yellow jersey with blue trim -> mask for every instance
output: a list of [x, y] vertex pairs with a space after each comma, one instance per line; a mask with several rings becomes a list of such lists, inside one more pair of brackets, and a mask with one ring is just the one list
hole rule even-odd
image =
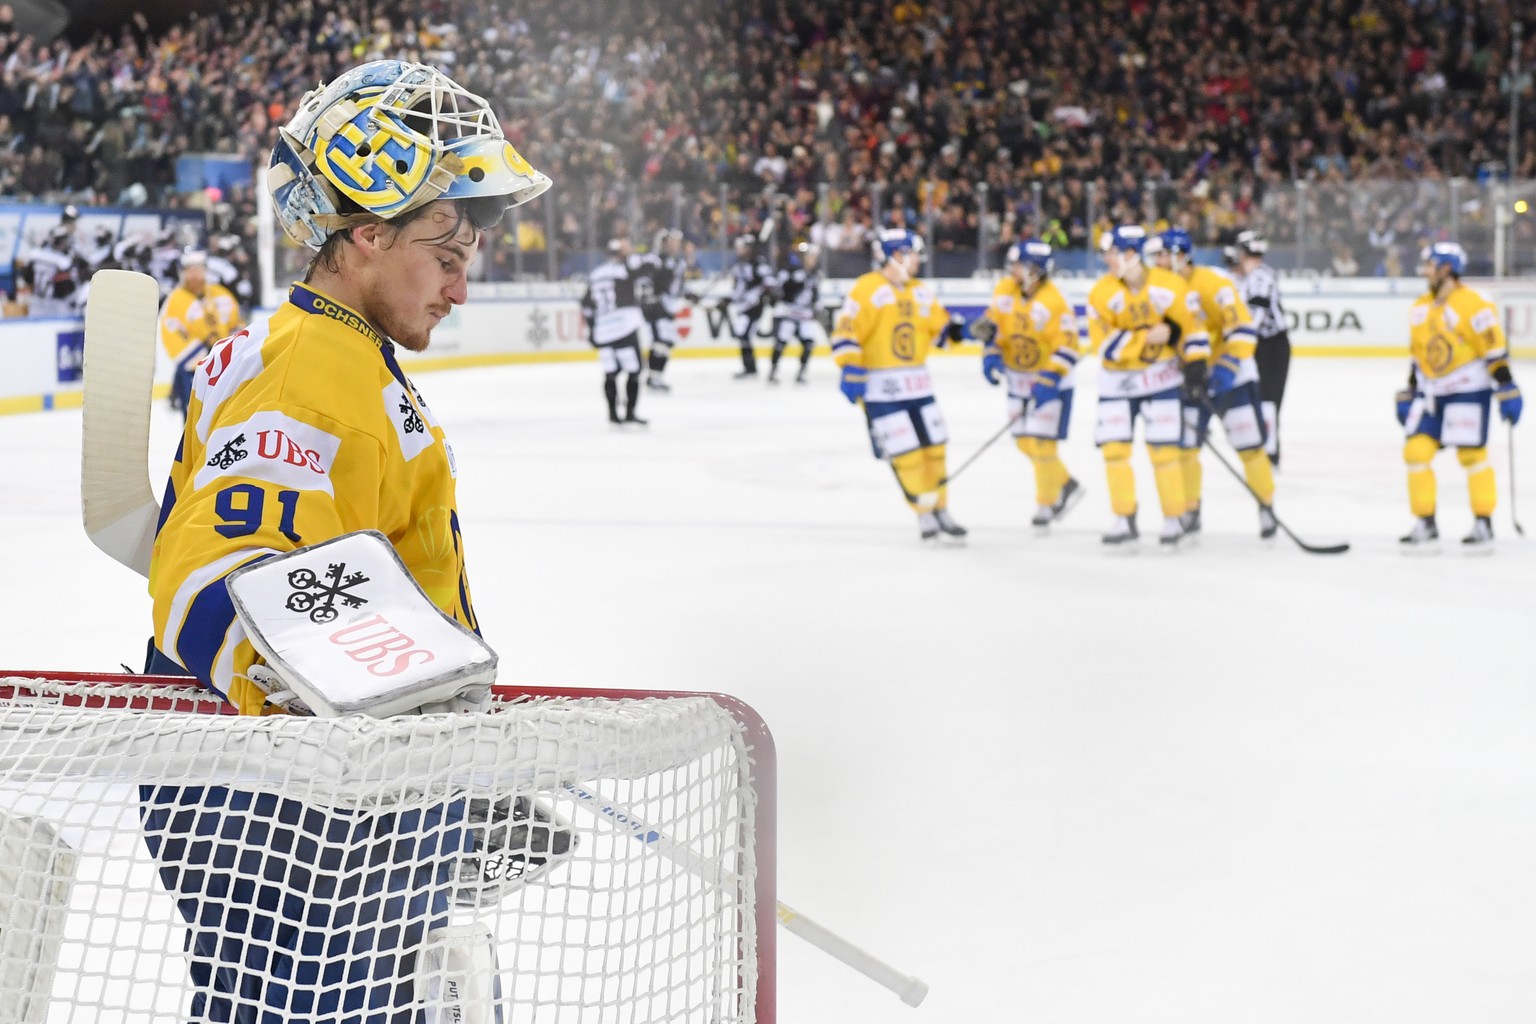
[[[1174, 358], [1189, 360], [1205, 358], [1211, 351], [1197, 300], [1182, 277], [1159, 267], [1146, 267], [1141, 286], [1133, 290], [1113, 274], [1103, 275], [1091, 290], [1086, 304], [1090, 349], [1099, 356], [1103, 369], [1114, 371], [1140, 371]], [[1167, 342], [1152, 342], [1147, 333], [1159, 323], [1168, 323], [1172, 332]]]
[[1017, 280], [1007, 275], [995, 288], [986, 316], [998, 325], [997, 336], [986, 348], [1001, 353], [1006, 368], [1016, 373], [1056, 372], [1065, 377], [1077, 363], [1081, 349], [1078, 324], [1073, 307], [1053, 281], [1047, 280], [1040, 282], [1032, 295], [1026, 296]]
[[1429, 294], [1421, 295], [1409, 311], [1410, 348], [1420, 388], [1433, 395], [1464, 393], [1493, 388], [1492, 373], [1502, 366], [1507, 368], [1509, 356], [1506, 336], [1496, 305], [1476, 289], [1459, 284], [1442, 301]]
[[179, 285], [171, 291], [162, 307], [158, 323], [162, 347], [171, 360], [179, 364], [188, 357], [198, 355], [216, 341], [232, 334], [242, 326], [240, 306], [234, 295], [220, 284], [208, 283], [199, 294]]
[[312, 288], [295, 284], [287, 301], [268, 318], [214, 345], [195, 374], [184, 431], [165, 493], [149, 571], [157, 648], [247, 714], [263, 713], [266, 696], [246, 674], [257, 657], [224, 585], [230, 571], [263, 558], [361, 529], [376, 529], [388, 537], [414, 579], [441, 611], [478, 632], [468, 585], [456, 501], [455, 460], [440, 424], [396, 360], [393, 347], [358, 312]]
[[1207, 266], [1194, 266], [1187, 279], [1190, 292], [1198, 303], [1210, 344], [1210, 358], [1214, 360], [1229, 355], [1238, 360], [1251, 359], [1255, 353], [1258, 337], [1252, 316], [1234, 280], [1219, 269]]
[[856, 279], [837, 314], [831, 336], [831, 349], [838, 366], [864, 367], [868, 372], [866, 402], [873, 403], [932, 399], [934, 388], [925, 361], [935, 340], [949, 324], [949, 312], [940, 304], [932, 287], [914, 279], [901, 286], [894, 285], [880, 272], [868, 272]]

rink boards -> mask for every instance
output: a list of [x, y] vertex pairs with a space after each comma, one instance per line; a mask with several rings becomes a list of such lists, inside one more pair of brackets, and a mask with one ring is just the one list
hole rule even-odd
[[[417, 371], [479, 365], [590, 359], [593, 351], [583, 338], [578, 304], [583, 285], [572, 283], [474, 285], [472, 302], [457, 309], [437, 327], [429, 355], [401, 354], [402, 362]], [[1286, 280], [1282, 288], [1293, 347], [1298, 356], [1406, 356], [1407, 314], [1413, 299], [1423, 291], [1422, 280], [1406, 279]], [[79, 407], [84, 341], [83, 325], [79, 319], [0, 320], [0, 413]], [[714, 307], [726, 286], [722, 280], [707, 290], [703, 301], [686, 306], [677, 320], [682, 342], [674, 354], [679, 357], [725, 357], [737, 350], [722, 313]], [[1536, 281], [1473, 281], [1499, 303], [1516, 358], [1536, 358]], [[935, 281], [941, 301], [970, 320], [985, 308], [995, 281], [972, 279]], [[1058, 284], [1080, 310], [1093, 280], [1069, 277]], [[825, 281], [822, 294], [833, 305], [851, 281]], [[766, 317], [759, 328], [758, 345], [771, 345]], [[162, 387], [169, 381], [169, 364], [162, 356], [159, 378]]]

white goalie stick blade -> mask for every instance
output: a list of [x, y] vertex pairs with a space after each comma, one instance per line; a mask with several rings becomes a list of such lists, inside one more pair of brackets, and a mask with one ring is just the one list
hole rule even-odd
[[153, 391], [159, 305], [159, 286], [150, 275], [120, 270], [101, 270], [92, 276], [85, 320], [82, 429], [81, 493], [83, 525], [92, 542], [115, 560], [147, 577], [159, 508], [148, 478], [149, 422]]

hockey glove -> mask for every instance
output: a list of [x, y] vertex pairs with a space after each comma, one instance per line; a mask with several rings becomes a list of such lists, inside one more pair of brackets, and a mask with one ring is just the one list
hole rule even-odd
[[971, 331], [973, 338], [985, 344], [991, 343], [997, 333], [998, 328], [996, 323], [985, 315], [972, 322]]
[[1499, 404], [1500, 417], [1512, 425], [1518, 424], [1523, 406], [1523, 401], [1517, 386], [1511, 378], [1505, 382], [1497, 389], [1496, 394]]
[[855, 404], [864, 398], [867, 386], [867, 372], [863, 367], [851, 366], [843, 366], [841, 372], [840, 389], [850, 403]]
[[996, 351], [990, 351], [983, 354], [982, 365], [982, 370], [984, 377], [989, 384], [994, 385], [998, 384], [1004, 372], [1004, 364], [1002, 354]]
[[943, 347], [949, 343], [962, 341], [964, 334], [964, 318], [959, 314], [954, 312], [939, 342], [939, 347]]
[[1183, 365], [1184, 385], [1181, 391], [1181, 397], [1186, 404], [1196, 406], [1200, 405], [1206, 394], [1209, 366], [1204, 360], [1196, 360]]
[[1239, 368], [1239, 362], [1234, 356], [1224, 355], [1218, 361], [1210, 375], [1209, 390], [1211, 397], [1217, 398], [1236, 388], [1236, 378]]
[[1395, 398], [1396, 416], [1400, 425], [1406, 426], [1407, 421], [1415, 395], [1414, 391], [1407, 389], [1397, 391]]
[[1031, 388], [1030, 398], [1036, 407], [1042, 406], [1056, 400], [1060, 397], [1061, 374], [1054, 371], [1043, 371], [1036, 374], [1036, 379]]

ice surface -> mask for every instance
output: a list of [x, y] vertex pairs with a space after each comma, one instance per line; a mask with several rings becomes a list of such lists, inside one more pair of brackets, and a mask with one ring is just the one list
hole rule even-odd
[[[1536, 799], [1535, 544], [1509, 529], [1507, 429], [1496, 423], [1489, 455], [1501, 476], [1495, 557], [1468, 559], [1455, 550], [1469, 523], [1463, 473], [1449, 452], [1439, 457], [1443, 556], [1404, 559], [1394, 538], [1410, 524], [1392, 395], [1405, 373], [1401, 360], [1312, 360], [1292, 365], [1277, 511], [1311, 542], [1353, 541], [1353, 552], [1330, 559], [1259, 541], [1252, 500], [1207, 456], [1205, 534], [1200, 548], [1164, 558], [1149, 541], [1158, 524], [1149, 467], [1137, 453], [1145, 551], [1108, 557], [1097, 540], [1109, 517], [1087, 383], [1063, 455], [1089, 493], [1063, 526], [1040, 538], [1026, 524], [1035, 500], [1026, 461], [1005, 439], [955, 482], [951, 508], [972, 533], [965, 549], [923, 550], [887, 468], [871, 459], [859, 415], [838, 394], [830, 362], [816, 361], [810, 387], [732, 381], [723, 360], [674, 360], [672, 396], [642, 396], [648, 433], [610, 431], [595, 364], [484, 368], [423, 375], [418, 383], [453, 440], [476, 610], [510, 682], [727, 691], [758, 707], [776, 733], [780, 768], [779, 890], [784, 901], [932, 986], [916, 1012], [781, 930], [780, 1021], [802, 1024], [898, 1021], [1182, 1024], [1526, 1022], [1536, 1017]], [[5, 599], [0, 666], [102, 670], [141, 665], [150, 612], [143, 581], [93, 549], [78, 522], [78, 411], [0, 418], [0, 529]], [[934, 369], [958, 465], [1006, 420], [1002, 394], [982, 383], [975, 358], [939, 358]], [[1536, 435], [1522, 431], [1519, 470], [1523, 515], [1536, 530]], [[179, 422], [162, 407], [153, 421], [157, 481], [170, 457]]]

